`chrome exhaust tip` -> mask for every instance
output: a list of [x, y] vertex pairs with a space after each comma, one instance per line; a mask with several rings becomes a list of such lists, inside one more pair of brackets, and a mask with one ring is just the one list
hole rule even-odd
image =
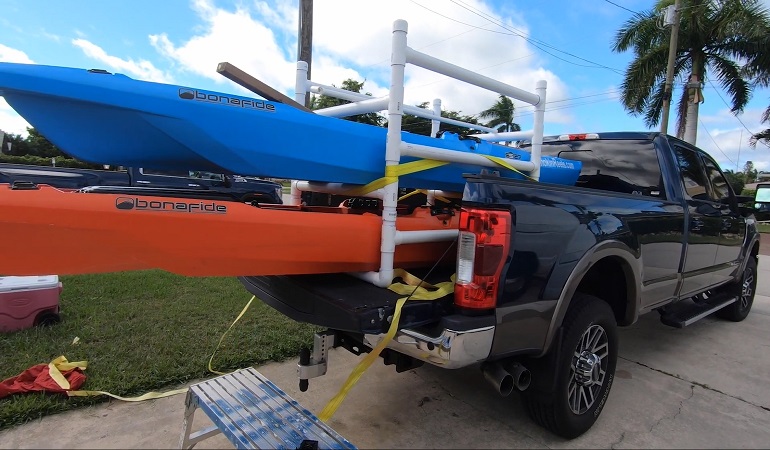
[[513, 379], [514, 385], [519, 391], [524, 391], [530, 386], [531, 382], [531, 372], [527, 368], [522, 365], [518, 363], [511, 363], [505, 367], [505, 370], [511, 375]]
[[498, 363], [485, 363], [481, 368], [485, 378], [495, 389], [501, 396], [506, 397], [512, 393], [515, 384], [514, 377]]

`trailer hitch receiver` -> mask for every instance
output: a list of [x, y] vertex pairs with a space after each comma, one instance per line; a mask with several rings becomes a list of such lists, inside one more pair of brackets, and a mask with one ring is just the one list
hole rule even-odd
[[300, 391], [305, 392], [309, 388], [308, 379], [325, 375], [327, 370], [328, 354], [329, 350], [334, 346], [335, 338], [335, 332], [328, 330], [314, 335], [314, 343], [312, 352], [306, 348], [301, 348], [299, 362], [297, 365], [297, 374], [299, 378], [299, 385]]

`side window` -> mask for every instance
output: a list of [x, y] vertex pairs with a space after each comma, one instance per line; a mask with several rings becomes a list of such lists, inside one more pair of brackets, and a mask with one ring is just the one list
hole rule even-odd
[[712, 187], [712, 200], [716, 202], [720, 202], [730, 197], [730, 189], [727, 181], [718, 168], [715, 162], [714, 162], [709, 158], [704, 156], [703, 159], [707, 175]]
[[675, 145], [674, 150], [679, 168], [686, 195], [691, 199], [708, 201], [711, 200], [707, 187], [708, 183], [700, 159], [695, 151], [679, 146]]

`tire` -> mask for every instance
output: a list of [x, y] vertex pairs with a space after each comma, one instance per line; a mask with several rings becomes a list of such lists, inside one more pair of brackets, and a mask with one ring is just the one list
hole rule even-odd
[[721, 318], [735, 322], [743, 321], [748, 315], [752, 307], [756, 291], [757, 277], [757, 261], [753, 256], [748, 259], [739, 283], [734, 288], [736, 293], [739, 297], [737, 301], [717, 311], [716, 315]]
[[[592, 427], [606, 403], [614, 378], [618, 349], [617, 325], [613, 312], [609, 305], [601, 299], [589, 295], [577, 293], [564, 319], [562, 338], [558, 347], [553, 349], [559, 355], [553, 362], [550, 368], [555, 374], [554, 390], [550, 392], [524, 392], [523, 399], [531, 418], [541, 426], [564, 438], [571, 439], [579, 436]], [[582, 374], [575, 371], [578, 361], [584, 370]]]

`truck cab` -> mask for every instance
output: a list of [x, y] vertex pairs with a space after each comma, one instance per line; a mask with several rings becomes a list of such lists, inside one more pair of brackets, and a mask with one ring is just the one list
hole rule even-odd
[[459, 239], [448, 244], [445, 258], [454, 259], [454, 272], [441, 262], [413, 273], [436, 298], [414, 296], [419, 286], [402, 280], [394, 291], [379, 288], [348, 274], [241, 277], [242, 284], [262, 301], [295, 320], [329, 328], [318, 336], [312, 353], [301, 354], [299, 368], [301, 386], [308, 387], [308, 379], [321, 373], [327, 348], [339, 346], [358, 354], [385, 346], [380, 355], [399, 372], [427, 363], [449, 369], [476, 365], [501, 396], [520, 391], [532, 419], [559, 435], [572, 439], [589, 429], [603, 409], [614, 378], [618, 341], [617, 327], [633, 324], [640, 315], [657, 310], [664, 324], [681, 328], [713, 313], [730, 321], [741, 322], [750, 312], [756, 284], [759, 239], [752, 211], [739, 208], [738, 199], [714, 160], [705, 152], [676, 138], [658, 133], [603, 133], [556, 136], [544, 140], [542, 154], [581, 161], [583, 167], [574, 187], [508, 179], [491, 174], [467, 175], [462, 202], [439, 207], [460, 216]]

